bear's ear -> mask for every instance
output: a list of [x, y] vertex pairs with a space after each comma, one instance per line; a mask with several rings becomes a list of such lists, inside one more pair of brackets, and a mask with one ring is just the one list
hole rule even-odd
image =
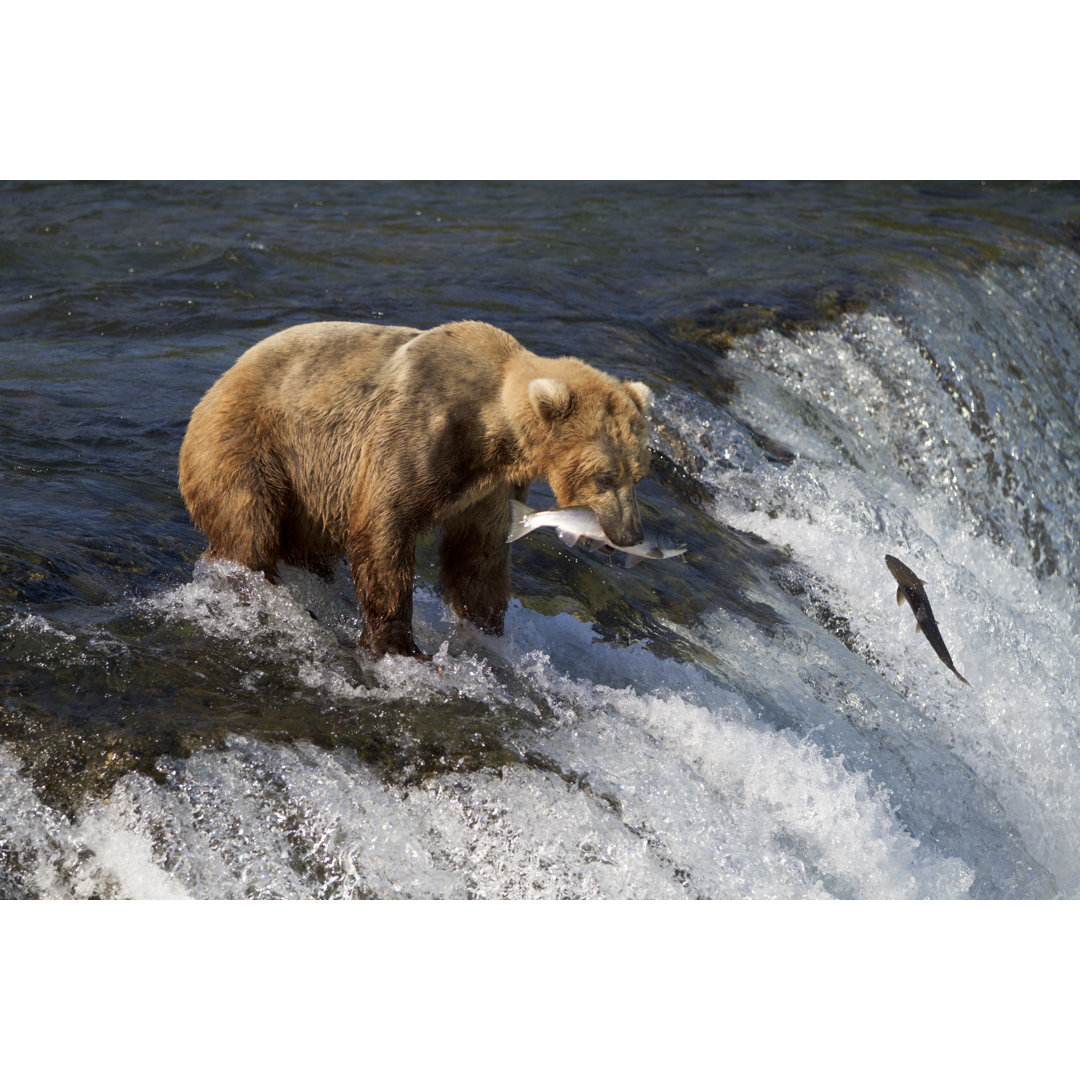
[[643, 413], [652, 407], [653, 401], [653, 396], [651, 391], [644, 383], [627, 381], [624, 385], [631, 398]]
[[570, 387], [564, 382], [550, 378], [537, 378], [530, 381], [528, 388], [529, 401], [540, 418], [550, 424], [566, 418], [572, 410], [572, 395]]

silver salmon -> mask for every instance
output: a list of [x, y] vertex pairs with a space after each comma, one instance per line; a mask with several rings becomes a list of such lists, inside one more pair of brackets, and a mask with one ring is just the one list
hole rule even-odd
[[643, 559], [664, 559], [683, 556], [687, 550], [686, 544], [677, 544], [664, 534], [645, 528], [643, 540], [634, 546], [624, 547], [613, 544], [606, 536], [595, 513], [590, 509], [583, 507], [537, 511], [518, 501], [511, 500], [511, 526], [506, 542], [511, 543], [537, 528], [553, 527], [562, 541], [570, 548], [583, 538], [592, 542], [597, 550], [616, 550], [625, 553], [627, 567], [631, 567]]

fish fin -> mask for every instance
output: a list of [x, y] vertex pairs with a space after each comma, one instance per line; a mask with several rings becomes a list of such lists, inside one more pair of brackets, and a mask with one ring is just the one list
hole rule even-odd
[[628, 569], [637, 565], [641, 560], [641, 556], [634, 555], [627, 553], [625, 559], [625, 565]]
[[917, 579], [919, 583], [920, 584], [925, 585], [929, 583], [924, 579]]
[[970, 687], [971, 685], [969, 681], [965, 678], [953, 667], [954, 674], [955, 673], [962, 683]]
[[511, 522], [509, 533], [506, 542], [511, 543], [530, 532], [534, 526], [529, 525], [525, 519], [536, 511], [525, 504], [516, 500], [510, 500]]
[[556, 529], [557, 537], [568, 547], [574, 547], [577, 542], [580, 538], [580, 534], [561, 529]]
[[915, 630], [916, 634], [923, 634], [923, 627], [921, 623], [917, 621], [916, 623]]
[[898, 587], [896, 595], [896, 599], [897, 605], [903, 605], [905, 598], [904, 591], [902, 587]]

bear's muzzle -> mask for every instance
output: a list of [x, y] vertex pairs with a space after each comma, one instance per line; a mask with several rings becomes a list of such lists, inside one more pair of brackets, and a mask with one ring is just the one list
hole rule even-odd
[[641, 543], [644, 538], [635, 491], [631, 487], [627, 490], [619, 490], [601, 500], [600, 504], [592, 507], [608, 540], [614, 545], [620, 547], [631, 547]]

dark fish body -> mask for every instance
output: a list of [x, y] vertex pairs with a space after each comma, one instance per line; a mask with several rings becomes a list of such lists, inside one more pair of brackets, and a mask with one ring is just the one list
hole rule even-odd
[[923, 586], [926, 583], [901, 561], [890, 555], [886, 555], [885, 560], [888, 568], [898, 583], [897, 603], [902, 604], [906, 599], [916, 617], [916, 632], [922, 632], [942, 662], [966, 685], [971, 685], [957, 670], [942, 638]]

